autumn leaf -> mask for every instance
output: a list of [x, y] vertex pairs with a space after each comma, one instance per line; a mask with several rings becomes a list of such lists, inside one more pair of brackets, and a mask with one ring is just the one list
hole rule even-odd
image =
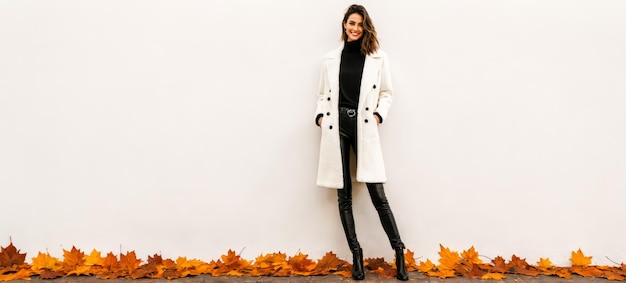
[[296, 256], [289, 258], [288, 262], [292, 269], [292, 273], [296, 275], [309, 276], [316, 266], [316, 263], [308, 258], [308, 255], [299, 252]]
[[498, 256], [492, 260], [493, 266], [491, 269], [492, 273], [493, 272], [503, 273], [508, 272], [508, 268], [506, 262], [505, 264], [505, 260], [500, 256]]
[[482, 261], [479, 257], [478, 253], [475, 250], [473, 246], [470, 246], [472, 247], [468, 250], [461, 253], [461, 257], [468, 262], [474, 264], [480, 264], [483, 262]]
[[565, 268], [557, 268], [555, 271], [555, 275], [557, 275], [559, 277], [567, 279], [571, 279], [571, 274], [569, 270]]
[[385, 258], [368, 258], [364, 260], [364, 267], [374, 273], [383, 278], [391, 278], [395, 277], [397, 272], [395, 268], [394, 268], [383, 259]]
[[[76, 271], [79, 267], [83, 266], [85, 262], [84, 257], [85, 256], [83, 252], [73, 246], [71, 251], [63, 250], [64, 254], [64, 259], [62, 265], [62, 270], [68, 275], [70, 275], [70, 272]], [[81, 268], [81, 273], [85, 270]], [[76, 273], [71, 273], [74, 274]]]
[[588, 277], [601, 277], [605, 274], [604, 273], [603, 271], [597, 268], [590, 266], [573, 265], [570, 269], [572, 273], [577, 274], [581, 276]]
[[286, 254], [281, 253], [275, 253], [263, 255], [259, 255], [254, 262], [254, 264], [250, 273], [251, 276], [272, 276], [276, 273], [280, 271], [279, 276], [288, 276], [290, 273], [291, 266], [288, 265]]
[[116, 256], [111, 252], [110, 252], [108, 253], [107, 253], [106, 257], [104, 257], [102, 261], [102, 265], [104, 269], [110, 271], [117, 270], [119, 267], [119, 262]]
[[138, 268], [141, 262], [141, 260], [136, 258], [136, 254], [135, 251], [130, 251], [132, 252], [127, 252], [125, 255], [120, 253], [119, 266], [120, 271], [127, 275], [131, 275], [133, 271]]
[[433, 270], [435, 267], [435, 266], [430, 260], [428, 258], [426, 262], [421, 261], [417, 267], [417, 270], [423, 273], [426, 273]]
[[507, 266], [508, 266], [509, 270], [509, 272], [517, 274], [525, 275], [530, 276], [536, 276], [540, 273], [539, 272], [536, 268], [531, 267], [525, 260], [520, 258], [515, 255], [513, 255], [511, 260]]
[[[405, 254], [405, 264], [408, 272], [416, 271], [417, 269], [417, 264], [415, 260], [415, 257], [414, 252], [409, 249], [407, 249], [407, 251]], [[393, 266], [396, 267], [395, 265], [395, 261], [394, 260]]]
[[44, 253], [39, 252], [37, 257], [32, 258], [32, 267], [31, 265], [32, 270], [38, 273], [45, 270], [52, 271], [60, 271], [62, 267], [60, 262], [58, 258], [52, 257], [49, 253], [42, 254]]
[[541, 268], [548, 269], [553, 267], [553, 263], [551, 262], [549, 258], [540, 258], [540, 259], [537, 263], [537, 265]]
[[481, 279], [488, 280], [486, 279], [501, 280], [507, 277], [504, 274], [500, 273], [487, 273], [482, 276], [481, 275]]
[[454, 270], [444, 269], [445, 270], [431, 271], [427, 272], [427, 276], [428, 275], [432, 277], [438, 277], [442, 279], [454, 277], [456, 277], [455, 272]]
[[365, 267], [369, 270], [376, 271], [374, 270], [378, 270], [378, 268], [383, 266], [383, 264], [385, 264], [384, 258], [367, 258], [365, 259], [364, 260], [364, 267]]
[[13, 273], [5, 274], [0, 275], [0, 282], [15, 280], [21, 280], [19, 279], [26, 280], [30, 280], [30, 276], [33, 274], [31, 269], [21, 269], [18, 271]]
[[440, 244], [440, 251], [439, 253], [440, 257], [439, 261], [440, 265], [437, 267], [441, 270], [453, 270], [456, 266], [458, 264], [461, 262], [461, 258], [458, 253], [459, 252], [451, 251], [449, 249], [444, 247]]
[[592, 257], [590, 256], [585, 256], [581, 250], [582, 249], [578, 249], [576, 252], [572, 251], [572, 255], [570, 259], [572, 263], [572, 265], [579, 266], [587, 266], [591, 264], [591, 261]]
[[214, 276], [222, 276], [226, 275], [235, 276], [243, 276], [245, 271], [246, 272], [251, 270], [251, 265], [249, 261], [243, 259], [233, 251], [229, 249], [227, 255], [221, 255], [221, 261], [217, 261], [218, 268], [211, 274]]
[[102, 266], [103, 264], [103, 258], [101, 257], [101, 253], [95, 249], [94, 248], [90, 254], [85, 256], [84, 259], [85, 260], [84, 264], [87, 265], [91, 266], [96, 265]]
[[54, 279], [62, 276], [64, 275], [59, 272], [47, 270], [44, 270], [39, 274], [39, 278], [42, 279]]
[[6, 267], [10, 267], [24, 264], [26, 256], [26, 253], [21, 254], [18, 249], [14, 246], [12, 242], [6, 247], [2, 247], [0, 250], [0, 268]]
[[621, 281], [625, 280], [625, 277], [617, 273], [610, 271], [605, 271], [605, 278], [609, 280], [616, 281]]
[[346, 266], [350, 264], [345, 261], [338, 258], [337, 255], [331, 252], [327, 252], [322, 258], [318, 260], [316, 267], [311, 275], [325, 275], [338, 270], [342, 266]]

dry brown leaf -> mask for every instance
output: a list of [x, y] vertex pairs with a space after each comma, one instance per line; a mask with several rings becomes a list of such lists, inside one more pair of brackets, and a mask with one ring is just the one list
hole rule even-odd
[[18, 249], [14, 246], [11, 241], [7, 247], [2, 247], [0, 250], [0, 268], [16, 266], [22, 265], [25, 263], [26, 253], [20, 253]]

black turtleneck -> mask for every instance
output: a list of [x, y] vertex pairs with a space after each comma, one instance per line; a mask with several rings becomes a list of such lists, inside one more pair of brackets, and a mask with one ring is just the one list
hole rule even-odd
[[365, 55], [361, 50], [362, 39], [350, 42], [346, 41], [341, 56], [339, 78], [339, 106], [357, 109], [358, 105], [361, 81], [365, 59]]

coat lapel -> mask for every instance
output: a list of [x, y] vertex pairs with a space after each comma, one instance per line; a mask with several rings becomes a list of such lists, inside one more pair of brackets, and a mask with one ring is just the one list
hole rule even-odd
[[339, 94], [339, 77], [340, 65], [341, 53], [343, 49], [343, 45], [342, 45], [336, 49], [328, 54], [327, 57], [326, 65], [329, 83], [329, 85], [331, 88], [331, 92], [334, 92], [334, 94]]
[[370, 91], [371, 91], [378, 80], [378, 76], [381, 66], [382, 61], [379, 53], [375, 53], [367, 56], [366, 55], [363, 71], [360, 89], [359, 103], [360, 105], [365, 102], [366, 97]]

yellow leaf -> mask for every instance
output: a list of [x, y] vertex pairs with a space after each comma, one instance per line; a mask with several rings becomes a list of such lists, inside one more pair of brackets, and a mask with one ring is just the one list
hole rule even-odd
[[61, 265], [58, 258], [53, 257], [48, 254], [49, 253], [42, 254], [44, 253], [39, 252], [37, 257], [32, 258], [32, 267], [31, 267], [33, 271], [40, 272], [44, 270], [57, 271], [61, 270]]
[[440, 266], [438, 267], [441, 271], [441, 269], [453, 270], [456, 266], [461, 260], [460, 256], [459, 256], [458, 252], [452, 251], [451, 251], [447, 248], [443, 247], [440, 243], [440, 250], [439, 254], [441, 258], [439, 260]]
[[103, 259], [100, 252], [94, 249], [93, 249], [90, 255], [85, 255], [85, 265], [91, 266], [93, 265], [97, 265], [102, 266], [103, 264]]
[[421, 261], [417, 267], [417, 270], [424, 273], [428, 272], [434, 269], [435, 267], [435, 266], [428, 258], [426, 262]]
[[501, 280], [505, 278], [506, 278], [504, 274], [500, 273], [487, 273], [480, 278], [482, 279], [486, 279]]
[[572, 265], [579, 266], [587, 266], [591, 264], [591, 256], [585, 256], [581, 250], [582, 249], [578, 249], [576, 252], [572, 251], [572, 258], [571, 256], [570, 260], [572, 263]]
[[473, 246], [468, 250], [467, 251], [463, 251], [461, 255], [463, 259], [464, 259], [470, 263], [475, 264], [481, 264], [482, 262], [483, 261], [479, 258], [477, 257], [479, 256], [477, 252], [475, 250]]
[[440, 270], [438, 271], [431, 271], [427, 272], [427, 275], [433, 277], [438, 277], [442, 279], [453, 277], [455, 277], [455, 273], [454, 270]]
[[20, 270], [14, 273], [4, 274], [0, 274], [0, 282], [16, 280], [31, 280], [30, 276], [32, 275], [32, 271], [28, 269], [20, 269]]
[[551, 262], [549, 258], [540, 258], [540, 259], [537, 263], [538, 266], [542, 268], [546, 268], [547, 269], [553, 267], [553, 263]]

